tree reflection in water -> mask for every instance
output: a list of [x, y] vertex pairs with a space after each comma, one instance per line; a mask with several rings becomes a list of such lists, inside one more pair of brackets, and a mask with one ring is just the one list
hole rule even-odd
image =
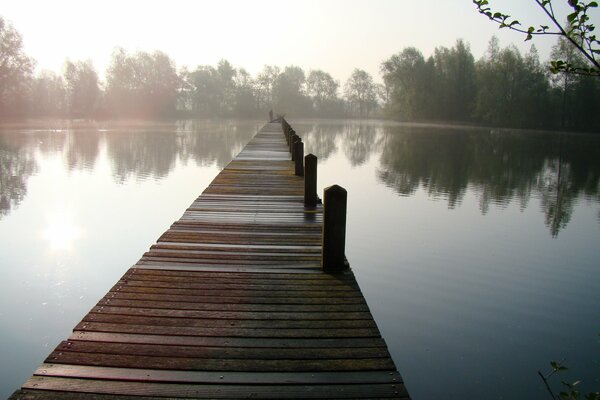
[[376, 121], [346, 121], [335, 123], [319, 122], [294, 124], [306, 143], [308, 153], [314, 153], [322, 162], [341, 150], [352, 166], [360, 166], [373, 157], [378, 157], [379, 163], [376, 172], [377, 180], [402, 196], [412, 196], [419, 189], [425, 190], [431, 198], [445, 199], [450, 210], [460, 206], [467, 192], [475, 192], [481, 213], [486, 214], [491, 206], [504, 207], [516, 201], [521, 209], [528, 207], [531, 197], [539, 199], [551, 235], [556, 236], [569, 223], [576, 202], [583, 198], [598, 202], [600, 195], [600, 137], [589, 135], [561, 134], [549, 132], [531, 132], [475, 128], [419, 126], [394, 124]]
[[194, 162], [201, 166], [216, 164], [218, 168], [223, 168], [243, 147], [262, 124], [253, 120], [242, 121], [236, 120], [191, 120], [156, 123], [144, 122], [129, 123], [125, 122], [100, 124], [90, 123], [79, 126], [69, 123], [54, 128], [22, 127], [0, 129], [0, 216], [7, 215], [25, 198], [27, 191], [27, 179], [37, 170], [36, 155], [42, 157], [52, 154], [62, 156], [68, 171], [94, 170], [99, 157], [106, 157], [111, 167], [113, 177], [118, 184], [128, 180], [141, 181], [148, 179], [158, 180], [167, 177], [178, 161], [183, 163]]
[[27, 148], [22, 146], [11, 134], [10, 136], [0, 136], [0, 218], [10, 213], [12, 209], [16, 208], [25, 197], [27, 193], [27, 180], [36, 171], [37, 167], [32, 152]]
[[575, 203], [579, 198], [598, 199], [600, 179], [600, 138], [593, 136], [557, 134], [553, 133], [527, 133], [474, 130], [459, 130], [395, 127], [387, 127], [378, 176], [381, 182], [392, 188], [400, 195], [410, 195], [420, 188], [425, 189], [431, 196], [445, 198], [450, 209], [458, 206], [468, 189], [474, 191], [478, 195], [481, 212], [485, 214], [491, 205], [505, 206], [514, 201], [518, 201], [522, 209], [526, 207], [532, 195], [540, 200], [546, 224], [554, 237], [570, 222]]

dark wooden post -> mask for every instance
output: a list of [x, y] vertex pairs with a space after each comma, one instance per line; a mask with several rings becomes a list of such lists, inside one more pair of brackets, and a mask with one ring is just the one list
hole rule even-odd
[[345, 257], [345, 244], [346, 222], [347, 200], [347, 191], [343, 188], [337, 185], [333, 185], [324, 190], [324, 199], [322, 247], [322, 258], [321, 263], [322, 267], [325, 272], [339, 272], [346, 268]]
[[300, 137], [295, 134], [294, 133], [291, 137], [290, 142], [290, 150], [289, 148], [292, 158], [292, 162], [294, 159], [294, 146], [296, 141], [301, 141]]
[[297, 176], [303, 176], [304, 172], [304, 168], [303, 164], [304, 158], [304, 144], [301, 140], [294, 143], [294, 149], [295, 172], [296, 177]]
[[317, 203], [317, 157], [312, 154], [308, 154], [304, 159], [304, 202], [305, 206], [311, 207], [315, 207]]

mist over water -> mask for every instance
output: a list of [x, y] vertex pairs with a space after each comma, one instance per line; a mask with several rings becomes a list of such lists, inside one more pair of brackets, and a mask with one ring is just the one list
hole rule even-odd
[[[583, 379], [582, 391], [600, 388], [599, 341], [600, 302], [598, 269], [600, 226], [600, 138], [594, 136], [468, 128], [423, 126], [361, 120], [289, 120], [306, 144], [305, 152], [319, 156], [319, 191], [334, 183], [344, 186], [349, 195], [347, 256], [412, 398], [542, 398], [547, 395], [536, 371], [548, 371], [550, 360], [565, 360], [570, 369], [561, 380]], [[0, 127], [0, 261], [3, 271], [0, 299], [2, 370], [0, 397], [8, 395], [21, 384], [84, 315], [182, 212], [265, 122], [253, 120], [193, 120], [163, 123], [42, 124]]]

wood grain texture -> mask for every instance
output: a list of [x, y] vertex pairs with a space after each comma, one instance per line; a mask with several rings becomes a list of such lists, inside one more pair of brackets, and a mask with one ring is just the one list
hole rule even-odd
[[73, 333], [55, 348], [33, 375], [10, 399], [138, 399], [176, 398], [225, 399], [245, 398], [350, 399], [410, 398], [351, 270], [336, 275], [324, 274], [320, 266], [321, 254], [322, 206], [305, 207], [303, 203], [304, 178], [296, 176], [280, 123], [266, 124], [240, 153], [140, 259], [121, 278], [74, 329]]

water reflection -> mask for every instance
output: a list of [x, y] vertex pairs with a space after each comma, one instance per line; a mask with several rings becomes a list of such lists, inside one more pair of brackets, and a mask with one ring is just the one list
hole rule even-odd
[[[113, 123], [72, 126], [69, 122], [62, 126], [41, 129], [37, 127], [0, 127], [0, 217], [9, 214], [27, 195], [27, 179], [37, 171], [36, 157], [44, 157], [56, 153], [63, 161], [68, 171], [93, 170], [104, 151], [115, 182], [122, 183], [128, 180], [141, 181], [148, 179], [158, 180], [165, 178], [178, 162], [186, 163], [190, 161], [202, 166], [215, 164], [222, 169], [244, 146], [261, 123], [256, 121], [193, 120], [164, 123]], [[53, 126], [56, 122], [47, 124]]]
[[0, 218], [5, 215], [9, 214], [25, 197], [27, 192], [27, 180], [35, 172], [37, 167], [32, 154], [29, 149], [25, 147], [13, 136], [0, 136]]
[[42, 233], [43, 237], [48, 241], [49, 246], [52, 251], [68, 251], [72, 249], [76, 240], [81, 236], [81, 230], [77, 225], [72, 215], [65, 211], [59, 211], [51, 214], [46, 217], [46, 226]]
[[359, 166], [375, 156], [380, 160], [376, 173], [378, 181], [403, 196], [410, 196], [420, 189], [424, 189], [431, 198], [445, 200], [450, 210], [460, 206], [467, 192], [472, 191], [478, 196], [480, 213], [486, 214], [491, 206], [504, 207], [515, 201], [524, 210], [532, 197], [539, 198], [547, 227], [553, 237], [569, 224], [576, 202], [582, 199], [599, 201], [600, 169], [600, 138], [594, 136], [488, 130], [467, 128], [408, 126], [376, 122], [363, 122], [333, 127], [316, 123], [300, 125], [307, 144], [307, 149], [325, 160], [340, 147], [352, 166]]

